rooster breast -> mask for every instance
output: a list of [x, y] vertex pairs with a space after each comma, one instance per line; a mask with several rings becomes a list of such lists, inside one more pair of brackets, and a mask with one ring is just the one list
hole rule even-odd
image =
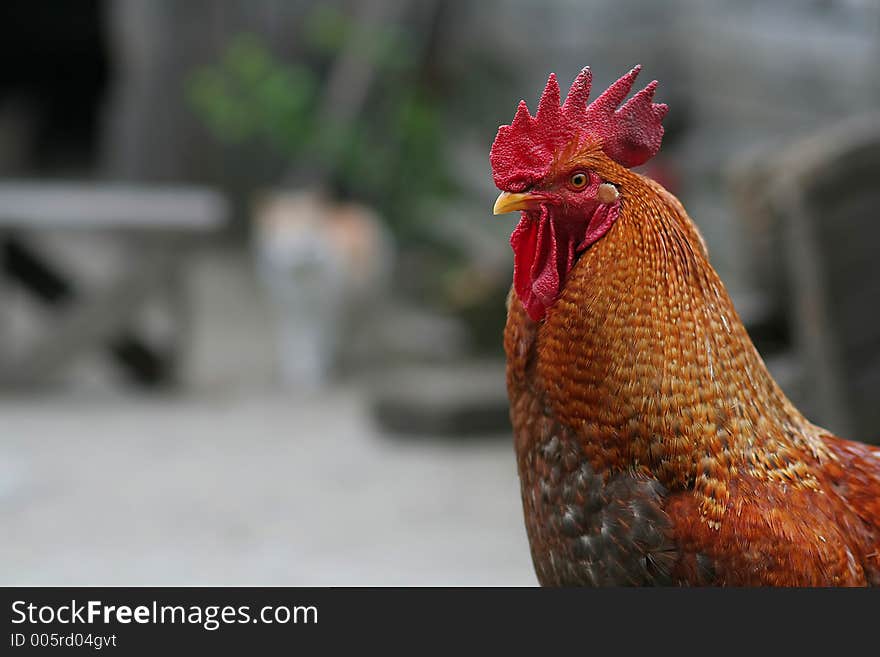
[[816, 487], [803, 489], [743, 474], [730, 483], [728, 514], [719, 527], [709, 525], [700, 510], [699, 499], [689, 487], [669, 489], [648, 468], [634, 464], [602, 467], [617, 456], [558, 419], [535, 372], [539, 356], [538, 338], [539, 324], [530, 321], [515, 298], [511, 298], [504, 345], [508, 356], [507, 378], [525, 522], [536, 573], [542, 585], [568, 586], [663, 585], [859, 585], [880, 583], [880, 554], [877, 550], [880, 513], [880, 450], [827, 436], [826, 440], [836, 459], [810, 463], [820, 474]]
[[673, 584], [672, 571], [679, 555], [671, 539], [672, 525], [663, 508], [667, 490], [654, 478], [640, 472], [619, 473], [606, 478], [603, 473], [596, 472], [585, 458], [578, 438], [556, 420], [542, 412], [540, 399], [525, 392], [516, 405], [520, 412], [514, 414], [529, 425], [519, 423], [519, 437], [528, 432], [528, 447], [517, 453], [526, 526], [537, 576], [541, 584], [547, 586], [575, 586], [654, 585]]
[[586, 457], [581, 439], [570, 429], [559, 422], [548, 408], [541, 392], [532, 386], [527, 373], [534, 365], [534, 343], [537, 325], [527, 317], [516, 299], [511, 295], [505, 344], [508, 355], [508, 383], [525, 520], [534, 566], [540, 583], [545, 586], [660, 585], [673, 583], [672, 570], [680, 556], [672, 540], [672, 525], [663, 508], [667, 490], [646, 472], [635, 470], [610, 476], [595, 471]]

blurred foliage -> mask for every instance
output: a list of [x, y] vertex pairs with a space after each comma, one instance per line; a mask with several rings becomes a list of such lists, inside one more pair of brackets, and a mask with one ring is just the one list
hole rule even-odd
[[444, 196], [456, 191], [444, 147], [442, 105], [421, 75], [419, 51], [411, 36], [396, 26], [375, 27], [363, 56], [371, 58], [377, 72], [366, 105], [350, 125], [328, 126], [328, 118], [320, 115], [321, 87], [334, 59], [353, 42], [354, 21], [333, 7], [316, 6], [303, 23], [299, 61], [284, 61], [272, 53], [259, 35], [243, 34], [234, 39], [218, 63], [195, 71], [188, 84], [189, 104], [216, 138], [227, 145], [259, 144], [292, 163], [305, 163], [329, 169], [329, 183], [337, 195], [356, 198], [376, 207], [400, 240], [407, 241], [418, 229], [422, 200]]
[[[430, 38], [420, 30], [387, 24], [373, 29], [361, 55], [370, 58], [377, 70], [366, 103], [351, 126], [328, 126], [328, 117], [321, 115], [321, 93], [336, 58], [352, 43], [356, 22], [336, 8], [315, 4], [295, 35], [296, 57], [275, 55], [259, 35], [242, 34], [234, 39], [216, 63], [193, 72], [187, 88], [190, 105], [217, 140], [238, 149], [262, 149], [298, 168], [330, 170], [328, 183], [336, 196], [353, 198], [371, 205], [387, 223], [398, 243], [396, 292], [460, 316], [468, 325], [478, 351], [498, 352], [509, 273], [487, 283], [465, 248], [438, 229], [447, 200], [465, 193], [450, 158], [454, 140], [466, 139], [487, 151], [498, 124], [498, 105], [510, 96], [513, 80], [508, 64], [480, 43], [451, 47], [441, 38], [442, 57], [431, 50]], [[453, 1], [443, 5], [448, 34], [455, 34], [460, 13]]]
[[308, 121], [317, 82], [312, 72], [305, 67], [280, 65], [265, 48], [257, 36], [244, 35], [237, 38], [229, 48], [218, 66], [199, 70], [193, 77], [189, 86], [190, 102], [215, 136], [226, 144], [238, 144], [251, 139], [265, 139], [271, 147], [289, 155], [297, 151], [308, 137]]

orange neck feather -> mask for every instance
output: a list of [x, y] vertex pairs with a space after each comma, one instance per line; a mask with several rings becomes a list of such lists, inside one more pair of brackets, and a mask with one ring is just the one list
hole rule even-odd
[[726, 483], [737, 470], [794, 484], [813, 485], [812, 461], [827, 455], [815, 428], [794, 408], [771, 377], [742, 324], [719, 277], [709, 263], [701, 236], [679, 202], [659, 185], [597, 154], [590, 166], [621, 191], [621, 216], [605, 237], [584, 253], [572, 270], [560, 296], [538, 330], [536, 374], [557, 417], [584, 436], [586, 452], [598, 469], [645, 467], [672, 490], [693, 487], [702, 495], [701, 508], [711, 521], [721, 519], [729, 495]]

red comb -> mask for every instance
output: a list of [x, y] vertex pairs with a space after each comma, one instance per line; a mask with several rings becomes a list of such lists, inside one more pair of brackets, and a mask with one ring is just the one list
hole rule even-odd
[[587, 106], [592, 76], [589, 67], [583, 69], [573, 83], [564, 102], [560, 107], [560, 90], [555, 74], [550, 75], [535, 116], [531, 116], [525, 101], [521, 101], [511, 125], [500, 126], [490, 154], [490, 160], [496, 185], [505, 191], [520, 191], [546, 175], [558, 153], [576, 139], [583, 144], [590, 138], [598, 139], [605, 154], [625, 167], [633, 167], [645, 163], [659, 151], [664, 130], [661, 122], [668, 110], [667, 105], [652, 103], [657, 84], [654, 80], [624, 104], [619, 106], [629, 93], [641, 67], [636, 66]]

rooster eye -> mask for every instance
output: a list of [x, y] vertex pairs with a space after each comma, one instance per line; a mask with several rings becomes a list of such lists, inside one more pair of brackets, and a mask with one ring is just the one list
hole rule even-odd
[[570, 178], [570, 184], [573, 188], [578, 189], [583, 188], [588, 183], [588, 178], [586, 174], [582, 172], [578, 172], [573, 174]]

